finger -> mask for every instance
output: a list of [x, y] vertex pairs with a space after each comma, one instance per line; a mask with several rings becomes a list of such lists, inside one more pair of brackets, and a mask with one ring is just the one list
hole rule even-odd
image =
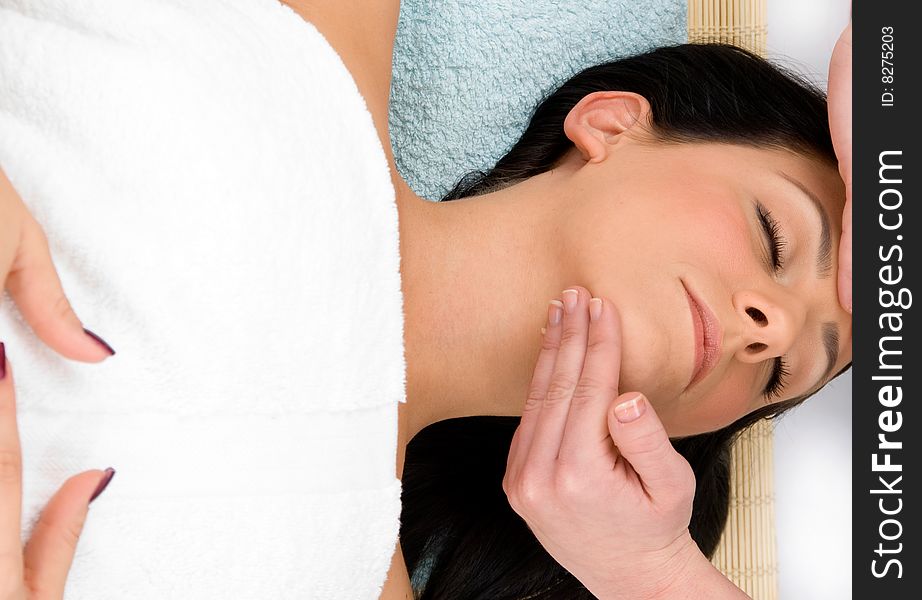
[[9, 271], [15, 257], [21, 233], [22, 225], [26, 213], [14, 189], [1, 168], [0, 171], [0, 213], [3, 217], [0, 221], [0, 239], [6, 243], [0, 243], [0, 281], [5, 281], [5, 276]]
[[507, 475], [514, 477], [525, 463], [534, 433], [539, 412], [546, 396], [553, 372], [562, 334], [563, 303], [555, 299], [549, 302], [546, 329], [527, 396], [521, 420], [513, 437], [507, 462]]
[[694, 476], [686, 460], [675, 451], [659, 418], [649, 401], [641, 394], [634, 392], [621, 395], [614, 403], [608, 413], [608, 425], [610, 434], [622, 457], [627, 460], [642, 482], [645, 490], [652, 500], [680, 489], [685, 490], [689, 485], [694, 492]]
[[63, 597], [65, 584], [87, 516], [89, 501], [101, 485], [108, 485], [114, 471], [92, 470], [72, 477], [65, 482], [45, 507], [26, 546], [23, 559], [25, 586], [31, 591], [30, 600], [57, 600]]
[[852, 243], [851, 220], [852, 158], [852, 25], [850, 20], [848, 25], [841, 33], [836, 43], [830, 60], [827, 89], [830, 130], [833, 146], [839, 165], [839, 170], [846, 187], [846, 203], [843, 215], [842, 234], [839, 251], [837, 289], [839, 301], [845, 310], [852, 313]]
[[85, 330], [66, 297], [56, 270], [53, 264], [45, 235], [35, 220], [28, 216], [22, 225], [20, 245], [6, 280], [6, 287], [24, 318], [39, 338], [55, 351], [68, 358], [88, 362], [99, 362], [115, 353], [110, 346], [93, 334]]
[[592, 299], [590, 303], [590, 316], [593, 304], [600, 303], [600, 313], [597, 319], [590, 318], [587, 353], [579, 383], [573, 396], [558, 458], [563, 462], [572, 463], [586, 462], [603, 455], [610, 456], [611, 443], [607, 420], [607, 413], [618, 394], [621, 360], [621, 331], [619, 315], [614, 305], [602, 299]]
[[839, 252], [839, 265], [837, 287], [840, 304], [850, 313], [852, 309], [852, 266], [851, 262], [852, 246], [851, 220], [852, 158], [852, 39], [851, 22], [840, 35], [835, 45], [830, 61], [828, 76], [828, 113], [831, 136], [841, 175], [846, 187], [846, 204], [843, 216], [843, 229]]
[[22, 551], [20, 533], [21, 522], [22, 474], [21, 452], [18, 431], [12, 373], [5, 356], [5, 346], [0, 342], [0, 401], [0, 569], [3, 573], [18, 572], [21, 581]]
[[579, 380], [585, 359], [588, 334], [588, 302], [591, 296], [586, 288], [575, 286], [563, 292], [562, 296], [565, 307], [564, 312], [560, 345], [546, 395], [538, 411], [533, 434], [526, 461], [535, 465], [538, 469], [549, 468], [558, 457], [573, 393]]
[[852, 210], [850, 198], [846, 203], [843, 215], [843, 230], [839, 248], [838, 285], [838, 295], [840, 303], [850, 314], [852, 311]]

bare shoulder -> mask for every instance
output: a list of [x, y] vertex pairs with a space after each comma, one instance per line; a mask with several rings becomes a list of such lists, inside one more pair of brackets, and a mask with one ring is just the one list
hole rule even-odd
[[392, 560], [386, 583], [383, 587], [379, 600], [413, 600], [413, 595], [406, 566], [403, 557], [401, 545], [398, 543], [394, 554]]
[[387, 132], [388, 105], [392, 71], [392, 55], [400, 8], [400, 0], [280, 0], [317, 28], [337, 52], [352, 75], [372, 115], [388, 156], [392, 160]]

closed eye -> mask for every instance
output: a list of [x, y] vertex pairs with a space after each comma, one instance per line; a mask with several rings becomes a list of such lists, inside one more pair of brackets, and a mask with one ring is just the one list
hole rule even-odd
[[771, 402], [773, 398], [780, 398], [784, 390], [788, 378], [790, 374], [782, 357], [775, 357], [772, 372], [763, 392], [767, 403]]
[[759, 219], [769, 245], [771, 257], [771, 263], [772, 267], [775, 272], [779, 271], [783, 268], [784, 260], [783, 252], [786, 246], [786, 242], [780, 232], [780, 227], [770, 211], [759, 202], [757, 202], [756, 206]]
[[[777, 274], [784, 266], [784, 250], [786, 246], [786, 242], [781, 234], [779, 224], [770, 211], [761, 202], [757, 202], [756, 207], [759, 220], [764, 232], [770, 251], [770, 261], [772, 269]], [[790, 373], [782, 356], [773, 359], [772, 370], [763, 392], [767, 404], [775, 398], [779, 398], [782, 395]]]

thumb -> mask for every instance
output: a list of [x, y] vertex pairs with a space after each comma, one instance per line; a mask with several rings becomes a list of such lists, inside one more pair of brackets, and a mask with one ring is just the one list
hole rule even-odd
[[20, 242], [6, 281], [6, 288], [26, 321], [41, 340], [54, 350], [67, 358], [88, 362], [98, 362], [114, 354], [114, 350], [98, 336], [85, 329], [66, 298], [58, 275], [52, 261], [45, 234], [33, 218], [29, 216], [24, 219]]
[[105, 489], [114, 474], [114, 470], [108, 469], [101, 474], [98, 470], [88, 471], [72, 477], [65, 482], [45, 507], [24, 550], [24, 569], [26, 588], [32, 591], [32, 599], [43, 600], [63, 597], [65, 584], [87, 516], [89, 503]]
[[852, 219], [851, 190], [849, 183], [848, 196], [843, 215], [843, 227], [839, 250], [837, 287], [840, 304], [850, 313], [852, 312]]
[[687, 492], [689, 487], [694, 494], [695, 482], [694, 473], [686, 460], [674, 449], [658, 416], [649, 401], [640, 393], [634, 392], [621, 395], [613, 403], [608, 412], [609, 432], [622, 457], [628, 461], [641, 480], [648, 494], [655, 499], [666, 493]]

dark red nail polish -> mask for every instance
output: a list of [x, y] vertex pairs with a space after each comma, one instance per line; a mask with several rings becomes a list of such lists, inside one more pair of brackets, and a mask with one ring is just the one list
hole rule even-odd
[[105, 470], [106, 475], [104, 477], [100, 482], [89, 501], [88, 504], [91, 504], [107, 487], [111, 481], [116, 471], [110, 467]]
[[0, 380], [4, 379], [6, 375], [6, 368], [5, 361], [6, 363], [5, 351], [5, 347], [4, 343], [0, 342]]
[[84, 332], [105, 349], [111, 355], [115, 355], [114, 349], [104, 340], [90, 330], [83, 328]]

